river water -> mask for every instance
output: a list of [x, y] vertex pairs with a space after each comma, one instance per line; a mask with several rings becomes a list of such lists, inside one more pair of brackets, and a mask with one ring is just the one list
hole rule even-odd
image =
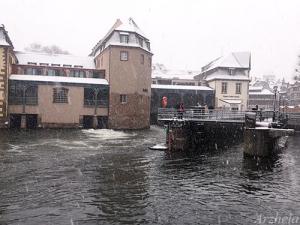
[[268, 161], [260, 161], [244, 158], [241, 144], [229, 147], [217, 145], [215, 150], [199, 153], [180, 153], [172, 154], [161, 151], [148, 150], [149, 146], [164, 142], [165, 134], [163, 128], [151, 127], [151, 130], [130, 132], [106, 130], [44, 130], [22, 131], [0, 131], [0, 224], [27, 225], [68, 224], [72, 225], [81, 224], [252, 224], [269, 224], [272, 220], [280, 224], [295, 224], [300, 221], [300, 135], [289, 138], [289, 146], [278, 157]]

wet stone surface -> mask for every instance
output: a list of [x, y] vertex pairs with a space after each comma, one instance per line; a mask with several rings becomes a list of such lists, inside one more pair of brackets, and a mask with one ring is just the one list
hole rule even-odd
[[147, 148], [164, 141], [165, 136], [163, 128], [154, 127], [146, 131], [129, 132], [106, 130], [54, 130], [18, 131], [0, 131], [0, 224], [26, 225], [55, 224], [202, 224], [270, 224], [271, 220], [280, 222], [287, 216], [290, 222], [300, 222], [300, 135], [289, 138], [289, 147], [274, 159], [260, 161], [243, 157], [243, 151], [241, 143], [231, 147], [217, 146], [213, 151], [192, 154], [182, 153], [171, 154], [161, 151], [152, 151]]

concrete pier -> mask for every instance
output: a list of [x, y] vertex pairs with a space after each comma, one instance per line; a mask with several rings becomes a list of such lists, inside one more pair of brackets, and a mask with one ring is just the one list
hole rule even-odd
[[279, 145], [279, 142], [282, 141], [286, 142], [288, 136], [293, 135], [294, 131], [293, 129], [282, 129], [263, 127], [257, 127], [255, 128], [246, 128], [244, 132], [244, 153], [247, 155], [252, 156], [265, 157], [270, 156], [275, 154], [279, 151], [282, 146]]

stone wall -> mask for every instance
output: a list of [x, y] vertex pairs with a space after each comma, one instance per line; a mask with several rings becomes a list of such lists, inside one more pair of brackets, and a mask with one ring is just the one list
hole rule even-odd
[[6, 92], [7, 74], [7, 66], [6, 68], [7, 62], [6, 58], [7, 52], [6, 48], [0, 46], [0, 128], [3, 127], [6, 119], [7, 114], [6, 111], [7, 111], [6, 106], [6, 101], [7, 103], [6, 96]]

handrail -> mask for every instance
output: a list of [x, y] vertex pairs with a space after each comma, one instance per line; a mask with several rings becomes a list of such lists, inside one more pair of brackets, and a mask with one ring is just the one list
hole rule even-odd
[[230, 111], [210, 110], [196, 109], [192, 108], [186, 109], [182, 112], [179, 111], [173, 108], [159, 108], [158, 111], [158, 120], [170, 120], [175, 119], [196, 120], [229, 120], [244, 121], [246, 111]]

